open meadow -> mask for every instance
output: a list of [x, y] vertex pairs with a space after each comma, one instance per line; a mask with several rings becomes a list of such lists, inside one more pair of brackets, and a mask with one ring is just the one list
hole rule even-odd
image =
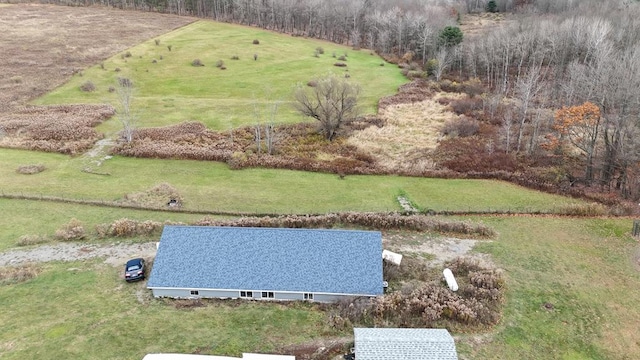
[[[151, 245], [158, 240], [157, 232], [111, 235], [98, 230], [123, 218], [141, 222], [194, 224], [200, 221], [252, 219], [252, 215], [302, 215], [353, 212], [389, 215], [405, 211], [400, 200], [405, 200], [428, 222], [475, 224], [488, 230], [485, 235], [452, 231], [382, 229], [385, 248], [402, 252], [419, 279], [439, 285], [443, 255], [464, 256], [489, 263], [503, 277], [501, 314], [489, 325], [441, 319], [429, 324], [451, 329], [461, 359], [635, 359], [640, 352], [637, 330], [640, 316], [640, 246], [631, 233], [631, 218], [607, 217], [604, 205], [531, 190], [502, 181], [428, 178], [387, 175], [350, 175], [253, 167], [236, 171], [222, 162], [109, 156], [107, 147], [75, 155], [0, 148], [0, 254], [73, 244], [86, 254], [95, 246], [108, 250], [118, 245]], [[253, 124], [273, 104], [281, 101], [277, 121], [289, 124], [302, 120], [287, 104], [293, 86], [329, 72], [347, 73], [364, 88], [364, 112], [375, 113], [378, 98], [392, 94], [406, 81], [397, 67], [366, 51], [251, 28], [184, 17], [93, 8], [0, 4], [0, 30], [22, 33], [0, 38], [0, 48], [11, 48], [0, 61], [0, 71], [11, 76], [0, 78], [0, 100], [11, 106], [0, 108], [0, 117], [12, 118], [11, 107], [31, 104], [114, 103], [116, 95], [108, 90], [120, 77], [130, 78], [137, 87], [134, 106], [141, 126], [164, 126], [194, 119], [217, 131]], [[153, 298], [144, 281], [130, 285], [123, 280], [121, 259], [112, 255], [80, 261], [42, 261], [0, 267], [0, 359], [140, 359], [149, 352], [176, 352], [237, 356], [244, 352], [297, 354], [299, 359], [329, 360], [350, 348], [354, 326], [373, 324], [336, 320], [334, 308], [303, 302], [283, 304], [254, 301], [178, 301]], [[121, 129], [115, 116], [96, 126], [96, 138], [113, 138]], [[81, 224], [86, 234], [66, 241], [56, 233], [71, 224]], [[96, 91], [81, 91], [79, 87], [91, 80]], [[39, 44], [31, 53], [18, 42]], [[179, 207], [171, 210], [166, 202], [179, 198]], [[333, 66], [344, 55], [347, 68]], [[74, 26], [87, 37], [74, 36]], [[205, 66], [191, 65], [196, 58]], [[460, 243], [473, 244], [461, 251]], [[427, 215], [450, 212], [458, 215]], [[325, 53], [314, 56], [320, 46]], [[215, 66], [220, 60], [227, 69]]]

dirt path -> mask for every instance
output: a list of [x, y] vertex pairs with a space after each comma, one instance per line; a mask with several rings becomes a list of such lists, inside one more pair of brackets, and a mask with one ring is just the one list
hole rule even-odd
[[66, 261], [86, 260], [91, 258], [104, 257], [105, 262], [115, 266], [119, 266], [125, 263], [128, 259], [138, 257], [149, 258], [155, 256], [156, 250], [156, 242], [136, 244], [127, 244], [115, 243], [102, 245], [90, 244], [66, 243], [60, 243], [40, 246], [36, 248], [25, 250], [11, 250], [6, 252], [0, 253], [0, 266], [17, 265], [33, 262]]

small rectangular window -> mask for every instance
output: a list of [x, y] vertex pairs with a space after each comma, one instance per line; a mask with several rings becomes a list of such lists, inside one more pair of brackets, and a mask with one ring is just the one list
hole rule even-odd
[[199, 291], [197, 290], [191, 290], [190, 293], [192, 295], [199, 295]]
[[274, 292], [262, 292], [262, 298], [274, 298]]
[[252, 298], [253, 296], [253, 295], [252, 291], [240, 291], [240, 297], [246, 298], [245, 297], [249, 298]]
[[313, 294], [311, 293], [304, 293], [304, 299], [307, 300], [313, 300]]

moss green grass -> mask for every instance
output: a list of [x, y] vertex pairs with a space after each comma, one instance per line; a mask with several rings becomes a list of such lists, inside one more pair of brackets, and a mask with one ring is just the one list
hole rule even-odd
[[55, 263], [46, 264], [43, 271], [37, 278], [24, 283], [0, 287], [0, 300], [3, 310], [0, 314], [3, 330], [0, 334], [0, 351], [5, 359], [140, 359], [150, 352], [163, 352], [223, 354], [240, 357], [242, 352], [275, 352], [279, 346], [301, 342], [322, 334], [335, 334], [326, 325], [322, 313], [306, 305], [287, 307], [276, 304], [245, 302], [235, 305], [228, 303], [215, 303], [205, 307], [178, 309], [168, 301], [151, 299], [143, 283], [126, 284], [120, 278], [121, 267], [113, 267], [96, 260], [87, 262]]
[[[210, 128], [224, 130], [244, 125], [253, 125], [259, 122], [271, 121], [268, 112], [273, 104], [280, 103], [275, 123], [299, 122], [304, 119], [291, 107], [292, 94], [296, 84], [305, 84], [313, 79], [330, 73], [340, 75], [349, 74], [350, 80], [361, 85], [363, 90], [361, 106], [364, 113], [376, 113], [378, 98], [396, 93], [399, 85], [407, 82], [396, 65], [379, 66], [385, 61], [366, 50], [357, 50], [323, 41], [293, 37], [248, 27], [202, 20], [143, 43], [114, 56], [103, 63], [84, 70], [58, 89], [36, 100], [34, 104], [103, 103], [118, 104], [115, 93], [109, 93], [109, 86], [115, 86], [118, 76], [133, 80], [135, 87], [132, 109], [141, 127], [162, 126], [191, 120], [203, 122]], [[101, 125], [100, 130], [111, 133], [120, 129], [116, 119]], [[333, 66], [338, 60], [331, 56], [335, 52], [337, 56], [347, 54], [346, 68]], [[96, 92], [82, 92], [79, 86], [89, 80], [96, 85]], [[325, 48], [325, 54], [314, 57], [316, 47]], [[223, 60], [226, 71], [214, 66], [219, 60]], [[199, 59], [205, 66], [191, 66], [193, 59]], [[254, 39], [259, 40], [259, 45], [252, 44]], [[232, 60], [235, 55], [239, 60]], [[155, 40], [161, 41], [157, 46]]]
[[461, 351], [479, 359], [619, 359], [632, 358], [640, 352], [640, 344], [637, 340], [637, 325], [640, 320], [640, 306], [637, 301], [640, 297], [640, 273], [637, 267], [638, 244], [630, 235], [631, 221], [626, 219], [482, 218], [486, 224], [495, 228], [500, 235], [495, 241], [478, 246], [475, 250], [489, 253], [506, 272], [508, 287], [503, 321], [494, 331], [486, 334], [485, 344], [479, 346], [469, 339], [461, 343]]

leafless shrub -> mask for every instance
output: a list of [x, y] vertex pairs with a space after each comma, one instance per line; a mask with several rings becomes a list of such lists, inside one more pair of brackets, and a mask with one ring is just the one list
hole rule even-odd
[[100, 224], [96, 226], [96, 232], [99, 237], [125, 237], [146, 236], [157, 235], [165, 224], [163, 223], [149, 220], [145, 221], [140, 221], [123, 218], [114, 221], [113, 223], [107, 224]]
[[335, 65], [333, 66], [340, 67], [345, 67], [348, 65], [342, 62], [338, 62], [333, 64]]
[[464, 98], [460, 99], [453, 100], [450, 104], [450, 106], [455, 113], [458, 114], [473, 115], [473, 112], [482, 109], [482, 99], [478, 98]]
[[131, 79], [122, 77], [118, 77], [117, 79], [119, 86], [124, 87], [132, 87], [133, 85], [133, 83]]
[[252, 43], [255, 45], [261, 44], [260, 43], [260, 41], [258, 39], [254, 39]]
[[15, 84], [19, 84], [23, 82], [23, 78], [20, 76], [13, 76], [9, 79], [10, 81], [10, 82]]
[[459, 136], [460, 137], [466, 137], [474, 135], [478, 132], [480, 125], [478, 121], [474, 119], [463, 116], [449, 121], [445, 123], [441, 131], [444, 136], [453, 137]]
[[18, 246], [27, 246], [36, 245], [48, 242], [49, 240], [46, 236], [36, 235], [24, 235], [19, 238], [19, 239], [16, 244]]
[[96, 90], [96, 88], [95, 84], [91, 81], [87, 81], [80, 85], [80, 90], [84, 92], [92, 92]]
[[167, 45], [167, 48], [171, 53], [172, 49], [172, 45]]
[[67, 241], [80, 240], [84, 239], [86, 237], [86, 233], [84, 228], [81, 222], [73, 217], [70, 222], [59, 229], [55, 233], [55, 239], [63, 241]]
[[231, 60], [239, 60], [239, 56], [235, 55], [234, 54], [231, 58]]
[[116, 72], [120, 72], [122, 70], [118, 67], [117, 67], [113, 70]]
[[315, 87], [317, 86], [317, 82], [316, 80], [312, 80], [308, 82], [307, 81], [307, 86], [311, 87]]
[[222, 60], [218, 60], [217, 62], [216, 60], [215, 66], [218, 68], [222, 68], [224, 65], [224, 61]]
[[156, 46], [160, 45], [160, 39], [155, 39], [154, 41]]
[[24, 282], [36, 277], [41, 271], [41, 270], [37, 265], [33, 264], [25, 264], [27, 265], [15, 266], [8, 266], [0, 268], [0, 285], [7, 285], [19, 283]]
[[337, 59], [340, 61], [347, 61], [347, 59], [345, 55], [341, 55], [343, 56], [339, 56]]
[[116, 92], [115, 91], [115, 87], [113, 86], [109, 86], [108, 91], [110, 93]]
[[154, 58], [152, 61], [153, 64], [156, 64], [157, 62], [156, 58], [155, 60]]
[[197, 66], [195, 67], [203, 66], [204, 66], [204, 65], [200, 59], [194, 59], [191, 63], [192, 66]]
[[315, 52], [318, 54], [324, 54], [324, 52], [325, 52], [323, 48], [319, 46], [320, 47], [316, 47]]
[[124, 58], [122, 59], [132, 57], [132, 53], [130, 51], [126, 51], [124, 54], [123, 53], [121, 57]]
[[33, 165], [20, 165], [16, 171], [21, 174], [34, 174], [39, 173], [45, 170], [46, 168], [44, 165], [40, 164], [37, 164]]

